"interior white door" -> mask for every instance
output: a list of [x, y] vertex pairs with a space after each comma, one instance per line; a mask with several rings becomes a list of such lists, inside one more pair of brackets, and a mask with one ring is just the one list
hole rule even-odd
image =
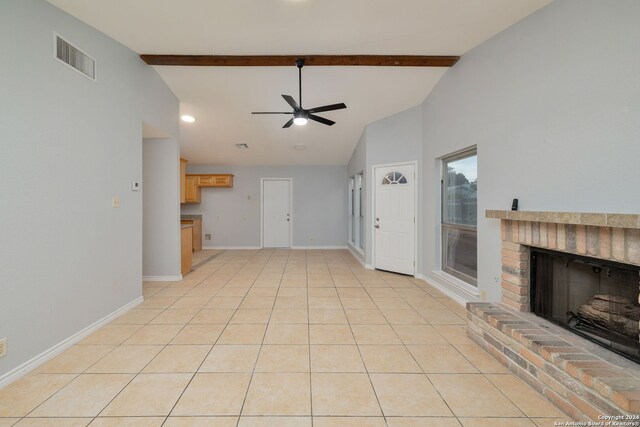
[[375, 168], [375, 196], [374, 219], [374, 256], [375, 268], [400, 273], [413, 275], [415, 270], [415, 168], [413, 164]]
[[287, 180], [263, 180], [263, 246], [269, 248], [281, 248], [290, 246], [290, 226], [291, 222], [290, 201], [291, 181]]

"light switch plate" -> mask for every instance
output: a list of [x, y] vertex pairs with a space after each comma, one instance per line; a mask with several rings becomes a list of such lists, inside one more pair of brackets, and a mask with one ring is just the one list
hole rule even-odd
[[137, 181], [133, 181], [131, 185], [131, 190], [136, 192], [140, 190], [140, 183]]

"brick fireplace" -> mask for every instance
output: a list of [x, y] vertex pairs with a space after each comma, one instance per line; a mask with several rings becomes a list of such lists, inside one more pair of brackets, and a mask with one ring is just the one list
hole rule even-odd
[[[554, 212], [491, 211], [486, 211], [486, 218], [501, 219], [502, 251], [502, 293], [501, 304], [481, 303], [468, 303], [469, 336], [477, 342], [504, 364], [575, 419], [601, 421], [600, 415], [640, 414], [640, 365], [586, 339], [531, 313], [532, 284], [531, 277], [536, 265], [532, 263], [532, 252], [551, 251], [573, 258], [594, 259], [620, 266], [640, 266], [640, 215]], [[637, 310], [640, 278], [636, 276], [634, 300], [629, 302], [630, 309]]]

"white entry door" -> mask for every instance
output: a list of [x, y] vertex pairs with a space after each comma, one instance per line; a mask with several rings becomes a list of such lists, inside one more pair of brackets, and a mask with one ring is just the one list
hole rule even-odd
[[262, 226], [263, 238], [263, 247], [270, 248], [275, 248], [290, 247], [291, 226], [291, 180], [287, 179], [264, 179], [262, 193], [262, 214], [263, 222]]
[[407, 165], [376, 167], [374, 175], [375, 181], [374, 232], [374, 256], [375, 268], [405, 274], [415, 275], [415, 167], [412, 163]]

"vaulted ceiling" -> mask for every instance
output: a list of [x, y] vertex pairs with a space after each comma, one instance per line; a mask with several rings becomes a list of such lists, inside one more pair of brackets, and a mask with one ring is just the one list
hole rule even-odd
[[[551, 0], [182, 0], [48, 0], [53, 4], [141, 54], [264, 55], [358, 54], [395, 55], [460, 55], [549, 3]], [[181, 123], [181, 154], [193, 164], [294, 164], [303, 165], [347, 163], [363, 129], [367, 124], [421, 103], [445, 72], [447, 68], [384, 67], [304, 67], [303, 72], [303, 99], [305, 107], [344, 102], [348, 109], [321, 114], [337, 123], [331, 127], [315, 123], [282, 129], [289, 116], [252, 116], [250, 111], [288, 111], [281, 94], [289, 94], [297, 98], [297, 69], [292, 63], [290, 67], [208, 67], [154, 66], [180, 100], [180, 113], [193, 115], [197, 121], [192, 124]], [[239, 152], [236, 143], [246, 143], [251, 148]], [[306, 144], [307, 150], [294, 150], [296, 144]]]

